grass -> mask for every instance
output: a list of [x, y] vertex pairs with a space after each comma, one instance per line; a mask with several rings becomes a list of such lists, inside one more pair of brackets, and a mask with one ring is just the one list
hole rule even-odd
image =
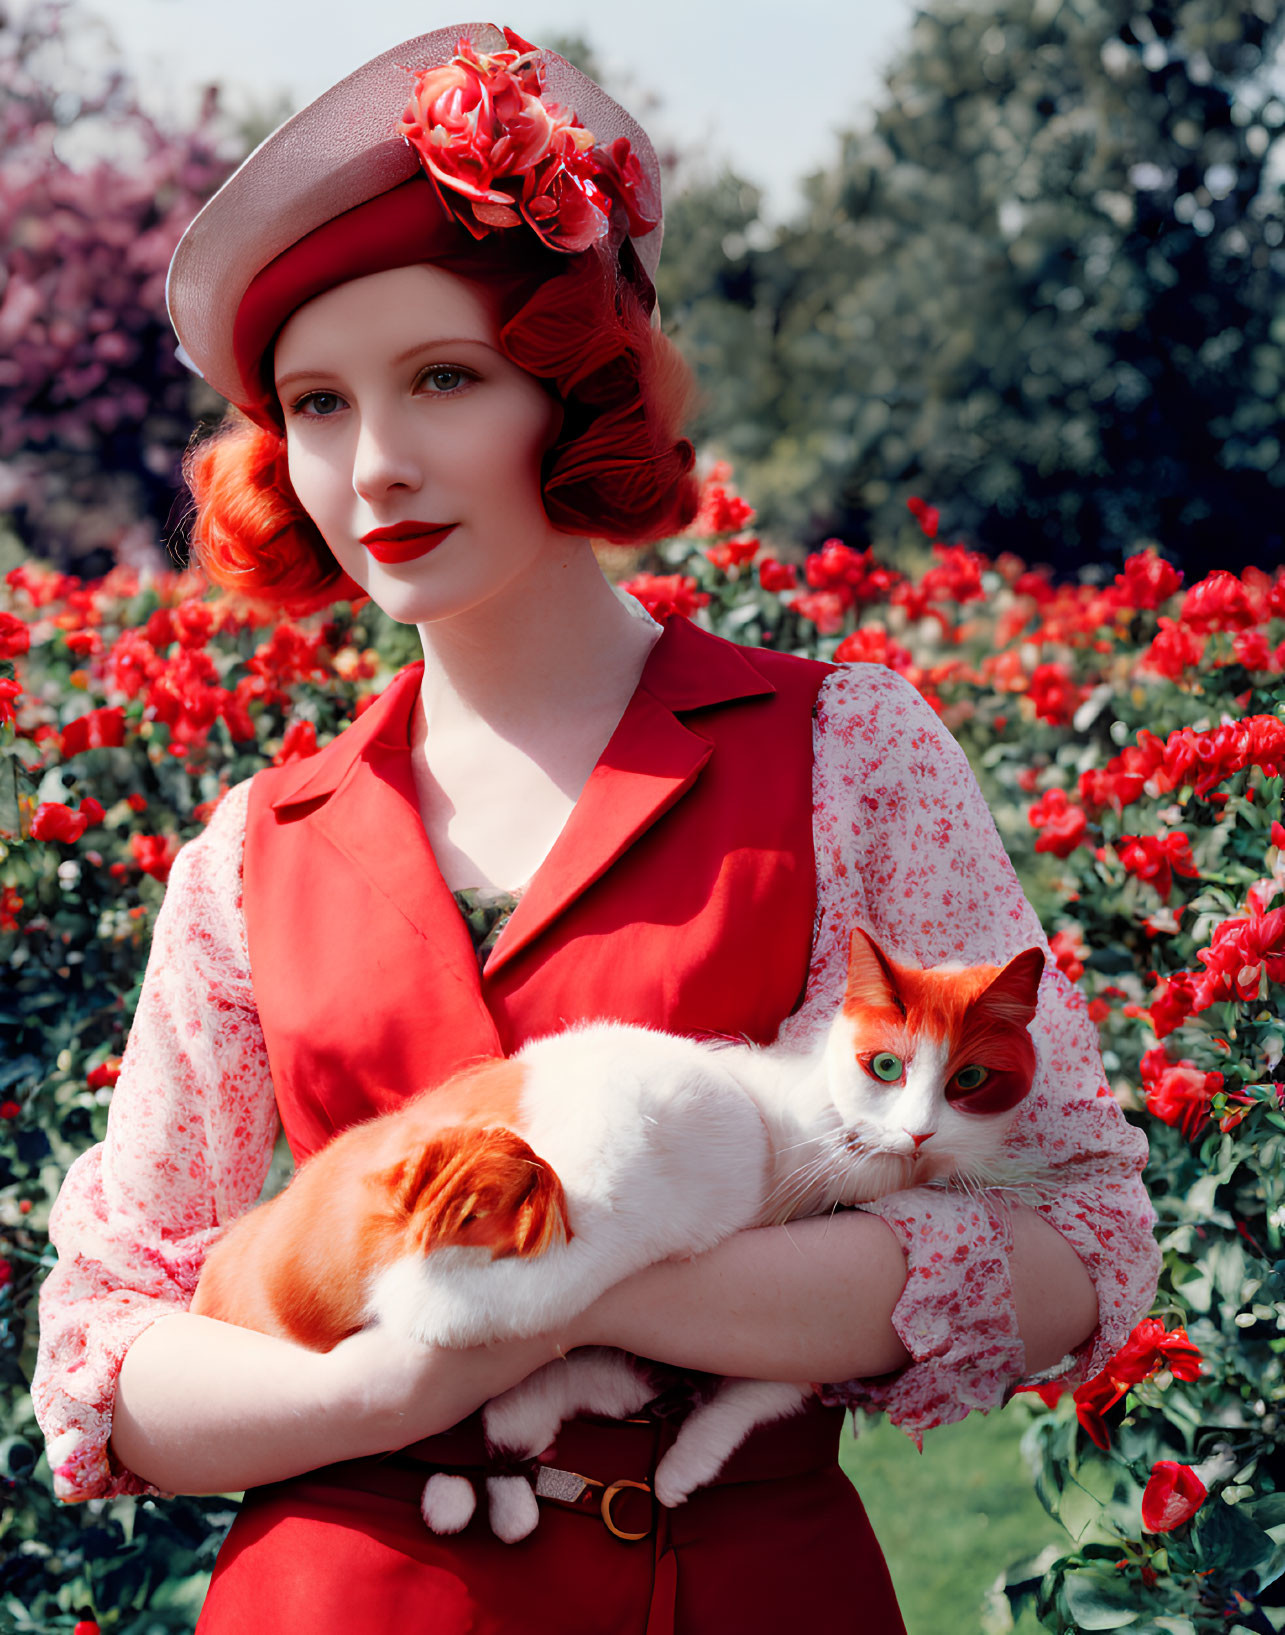
[[[883, 1420], [865, 1428], [855, 1440], [846, 1432], [841, 1455], [843, 1466], [856, 1483], [890, 1567], [909, 1635], [982, 1635], [982, 1598], [1007, 1566], [1052, 1544], [1070, 1543], [1064, 1532], [1040, 1506], [1018, 1447], [1027, 1418], [1023, 1408], [1016, 1406], [927, 1433], [921, 1456], [904, 1434]], [[1041, 1627], [1028, 1612], [1016, 1626], [1021, 1635], [1035, 1635]]]

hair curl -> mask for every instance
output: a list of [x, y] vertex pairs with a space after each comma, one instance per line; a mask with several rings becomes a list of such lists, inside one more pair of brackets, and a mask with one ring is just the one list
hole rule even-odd
[[[680, 354], [651, 321], [654, 293], [627, 240], [617, 258], [595, 250], [565, 257], [495, 233], [465, 252], [441, 257], [433, 263], [487, 285], [499, 298], [501, 350], [513, 363], [545, 383], [564, 408], [562, 427], [544, 458], [542, 488], [545, 511], [555, 528], [619, 544], [640, 544], [673, 534], [691, 522], [697, 504], [693, 446], [680, 432], [692, 398], [692, 377]], [[183, 472], [195, 501], [191, 545], [212, 581], [295, 614], [364, 594], [340, 567], [290, 488], [284, 434], [233, 414], [215, 434], [190, 449]]]

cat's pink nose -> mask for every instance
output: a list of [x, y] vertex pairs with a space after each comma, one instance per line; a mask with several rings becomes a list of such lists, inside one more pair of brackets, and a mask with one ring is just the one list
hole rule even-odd
[[928, 1132], [916, 1134], [907, 1130], [906, 1132], [910, 1137], [914, 1144], [916, 1153], [925, 1141], [930, 1139], [934, 1132]]

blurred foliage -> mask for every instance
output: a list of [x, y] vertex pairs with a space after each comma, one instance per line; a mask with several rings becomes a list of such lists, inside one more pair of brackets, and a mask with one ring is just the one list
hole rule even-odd
[[1280, 190], [1285, 108], [1275, 67], [1284, 6], [1277, 0], [1228, 7], [1222, 0], [942, 0], [921, 10], [866, 130], [843, 137], [837, 163], [808, 182], [805, 210], [766, 242], [752, 189], [724, 174], [671, 204], [660, 281], [661, 307], [707, 389], [699, 435], [725, 450], [759, 503], [765, 529], [812, 544], [832, 532], [855, 544], [889, 536], [906, 484], [931, 492], [950, 522], [993, 550], [1011, 549], [1062, 568], [1119, 557], [1140, 538], [1153, 538], [1192, 571], [1280, 558], [1285, 470], [1278, 434], [1285, 401], [1285, 221]]
[[158, 548], [172, 532], [179, 464], [198, 412], [218, 413], [221, 401], [178, 364], [165, 306], [165, 276], [174, 246], [195, 211], [230, 170], [241, 141], [224, 123], [211, 89], [191, 130], [168, 132], [142, 110], [129, 75], [113, 64], [100, 25], [68, 6], [42, 0], [19, 13], [0, 10], [0, 241], [6, 246], [0, 284], [0, 507], [27, 546], [61, 565], [102, 573], [117, 559], [163, 561]]

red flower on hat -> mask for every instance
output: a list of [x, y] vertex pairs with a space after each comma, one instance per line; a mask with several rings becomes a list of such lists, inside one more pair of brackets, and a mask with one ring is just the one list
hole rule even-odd
[[456, 54], [446, 65], [419, 71], [398, 128], [416, 152], [446, 206], [474, 237], [526, 222], [549, 248], [568, 253], [583, 251], [607, 235], [618, 206], [628, 233], [645, 234], [658, 220], [644, 173], [626, 138], [618, 138], [605, 150], [572, 111], [544, 99], [545, 73], [541, 53], [508, 29], [504, 30], [509, 49], [489, 54], [477, 51], [468, 37], [460, 40]]

